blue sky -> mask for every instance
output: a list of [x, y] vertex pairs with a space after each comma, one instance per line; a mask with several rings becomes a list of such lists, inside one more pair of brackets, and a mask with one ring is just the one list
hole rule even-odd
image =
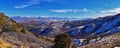
[[112, 15], [116, 14], [120, 12], [120, 0], [0, 0], [0, 12], [4, 12], [6, 15], [11, 16], [26, 16], [37, 17], [41, 16], [46, 17], [65, 17], [74, 18], [72, 17], [77, 18], [90, 18], [103, 17], [108, 15]]

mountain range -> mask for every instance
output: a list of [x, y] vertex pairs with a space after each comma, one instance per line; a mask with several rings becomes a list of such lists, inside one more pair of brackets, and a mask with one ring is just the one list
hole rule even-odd
[[[71, 20], [64, 18], [40, 18], [42, 17], [38, 18], [24, 17], [10, 17], [10, 18], [2, 13], [0, 13], [0, 44], [1, 42], [0, 47], [9, 48], [7, 47], [17, 48], [21, 47], [22, 48], [38, 48], [42, 47], [49, 48], [54, 44], [54, 37], [58, 35], [58, 34], [65, 33], [69, 34], [72, 39], [72, 43], [71, 43], [72, 45], [71, 46], [75, 45], [76, 47], [81, 48], [88, 48], [92, 45], [94, 45], [94, 46], [90, 48], [97, 48], [95, 47], [104, 48], [112, 48], [116, 46], [119, 46], [120, 42], [119, 38], [120, 26], [120, 14], [113, 15], [111, 16], [101, 17], [94, 19], [89, 19], [79, 20], [77, 19], [73, 20], [69, 19]], [[86, 41], [81, 41], [81, 40], [85, 40]]]
[[[74, 40], [79, 40], [76, 42], [80, 42], [81, 39], [85, 39], [89, 41], [92, 41], [90, 40], [95, 38], [93, 37], [100, 38], [102, 41], [102, 37], [103, 39], [105, 35], [106, 36], [111, 35], [115, 33], [119, 33], [120, 31], [120, 14], [116, 14], [116, 15], [107, 16], [105, 17], [101, 17], [94, 19], [77, 20], [59, 20], [55, 21], [51, 20], [44, 20], [44, 17], [43, 20], [33, 21], [27, 21], [27, 22], [25, 21], [21, 23], [22, 25], [23, 26], [30, 32], [36, 35], [41, 37], [42, 36], [53, 38], [57, 35], [61, 33], [66, 33], [70, 35], [74, 42]], [[87, 44], [89, 43], [84, 43]], [[27, 25], [24, 25], [25, 24]], [[30, 28], [27, 28], [28, 27]]]
[[118, 15], [109, 16], [101, 18], [99, 18], [95, 19], [84, 25], [73, 28], [69, 31], [67, 33], [71, 35], [71, 36], [75, 36], [78, 35], [80, 39], [81, 38], [87, 36], [93, 36], [106, 35], [112, 34], [120, 31], [120, 14], [116, 14]]
[[56, 21], [63, 20], [61, 21], [66, 20], [82, 20], [93, 19], [91, 18], [70, 18], [58, 17], [45, 17], [39, 16], [41, 17], [35, 17], [23, 16], [12, 16], [14, 17], [9, 17], [18, 22], [20, 21], [24, 21], [22, 20], [27, 21], [25, 20], [30, 21], [34, 21], [47, 20], [52, 20]]
[[[61, 32], [68, 33], [71, 37], [76, 38], [83, 38], [89, 36], [97, 36], [101, 35], [105, 34], [103, 35], [109, 34], [107, 35], [115, 33], [120, 31], [119, 29], [120, 29], [119, 25], [120, 21], [119, 17], [120, 19], [120, 14], [118, 14], [116, 15], [104, 17], [101, 17], [94, 19], [78, 20], [74, 20], [60, 21], [55, 21], [51, 20], [47, 21], [42, 20], [41, 22], [41, 20], [35, 21], [31, 21], [27, 22], [29, 21], [25, 22], [24, 20], [23, 25], [25, 23], [26, 24], [30, 24], [28, 26], [32, 28], [28, 29], [30, 32], [36, 32], [41, 35], [46, 34], [46, 35], [51, 34], [56, 34], [57, 31], [58, 33]], [[33, 26], [35, 27], [32, 27]]]

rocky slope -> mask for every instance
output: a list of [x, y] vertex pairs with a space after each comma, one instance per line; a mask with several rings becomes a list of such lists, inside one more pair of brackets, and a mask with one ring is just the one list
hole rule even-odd
[[109, 48], [120, 47], [120, 33], [118, 32], [119, 33], [114, 33], [116, 34], [106, 36], [97, 41], [98, 42], [88, 44], [84, 46], [78, 47], [79, 48]]
[[31, 33], [27, 31], [14, 21], [8, 17], [6, 16], [2, 13], [0, 13], [0, 47], [5, 48], [11, 47], [14, 48], [38, 48], [42, 47], [49, 48], [52, 44], [52, 43], [40, 38], [38, 38], [34, 35]]

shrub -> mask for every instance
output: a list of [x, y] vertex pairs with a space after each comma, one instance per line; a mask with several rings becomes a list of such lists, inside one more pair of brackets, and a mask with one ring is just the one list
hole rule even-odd
[[58, 34], [60, 35], [56, 36], [54, 41], [55, 43], [54, 47], [57, 48], [70, 48], [71, 39], [69, 35], [67, 34]]
[[21, 30], [22, 33], [26, 33], [26, 30], [24, 29]]

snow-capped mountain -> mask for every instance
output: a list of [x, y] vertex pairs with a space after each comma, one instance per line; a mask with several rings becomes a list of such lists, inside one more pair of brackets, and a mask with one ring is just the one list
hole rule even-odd
[[15, 16], [10, 18], [12, 18], [12, 19], [18, 22], [23, 21], [29, 20], [30, 21], [34, 21], [47, 20], [87, 20], [92, 18], [70, 18], [58, 17], [45, 17], [39, 16], [41, 17], [35, 17], [23, 16]]
[[[95, 36], [93, 35], [97, 36], [105, 34], [112, 34], [120, 31], [120, 14], [116, 14], [118, 15], [107, 16], [105, 17], [101, 17], [94, 19], [82, 20], [78, 20], [74, 21], [76, 20], [64, 21], [54, 21], [50, 19], [56, 19], [61, 20], [59, 19], [64, 19], [68, 20], [66, 18], [62, 18], [48, 17], [40, 17], [36, 18], [26, 17], [14, 17], [11, 19], [16, 19], [25, 20], [23, 19], [27, 20], [31, 20], [32, 21], [28, 22], [29, 25], [28, 26], [30, 25], [30, 26], [34, 26], [35, 27], [31, 27], [29, 30], [30, 32], [34, 32], [39, 34], [40, 35], [46, 35], [50, 34], [50, 35], [52, 34], [53, 35], [60, 32], [68, 33], [71, 37], [76, 38], [83, 38], [91, 36]], [[38, 22], [34, 22], [33, 20], [38, 20]], [[23, 25], [24, 23], [26, 21], [23, 21]], [[44, 21], [47, 20], [49, 21]], [[36, 25], [38, 26], [35, 26]], [[30, 24], [31, 23], [31, 25]]]
[[109, 16], [101, 18], [98, 18], [91, 21], [89, 23], [82, 26], [77, 27], [72, 29], [69, 31], [67, 31], [68, 35], [69, 33], [71, 37], [76, 37], [77, 36], [78, 38], [78, 35], [80, 39], [81, 38], [87, 36], [94, 36], [94, 35], [98, 36], [102, 34], [112, 34], [120, 31], [120, 14], [116, 14], [118, 15]]
[[[78, 20], [67, 20], [67, 18], [64, 22], [64, 20], [61, 21], [60, 19], [62, 18], [47, 18], [49, 17], [45, 18], [47, 17], [42, 18], [42, 17], [37, 18], [25, 17], [24, 17], [19, 18], [21, 17], [18, 18], [17, 16], [16, 19], [19, 19], [21, 20], [17, 22], [20, 23], [22, 20], [23, 22], [21, 23], [23, 27], [27, 29], [27, 30], [40, 37], [43, 36], [53, 38], [57, 35], [61, 33], [68, 33], [72, 38], [72, 42], [77, 43], [79, 43], [75, 45], [79, 46], [77, 47], [81, 46], [91, 43], [93, 43], [104, 37], [104, 35], [107, 36], [105, 35], [110, 35], [115, 33], [120, 32], [120, 14], [116, 14], [118, 15], [107, 16], [105, 17], [101, 17], [94, 19]], [[54, 21], [54, 19], [58, 19], [58, 21]], [[85, 40], [85, 42], [83, 41], [79, 41], [81, 40]], [[15, 17], [13, 18], [11, 19], [15, 19]], [[89, 42], [86, 42], [87, 41]]]

